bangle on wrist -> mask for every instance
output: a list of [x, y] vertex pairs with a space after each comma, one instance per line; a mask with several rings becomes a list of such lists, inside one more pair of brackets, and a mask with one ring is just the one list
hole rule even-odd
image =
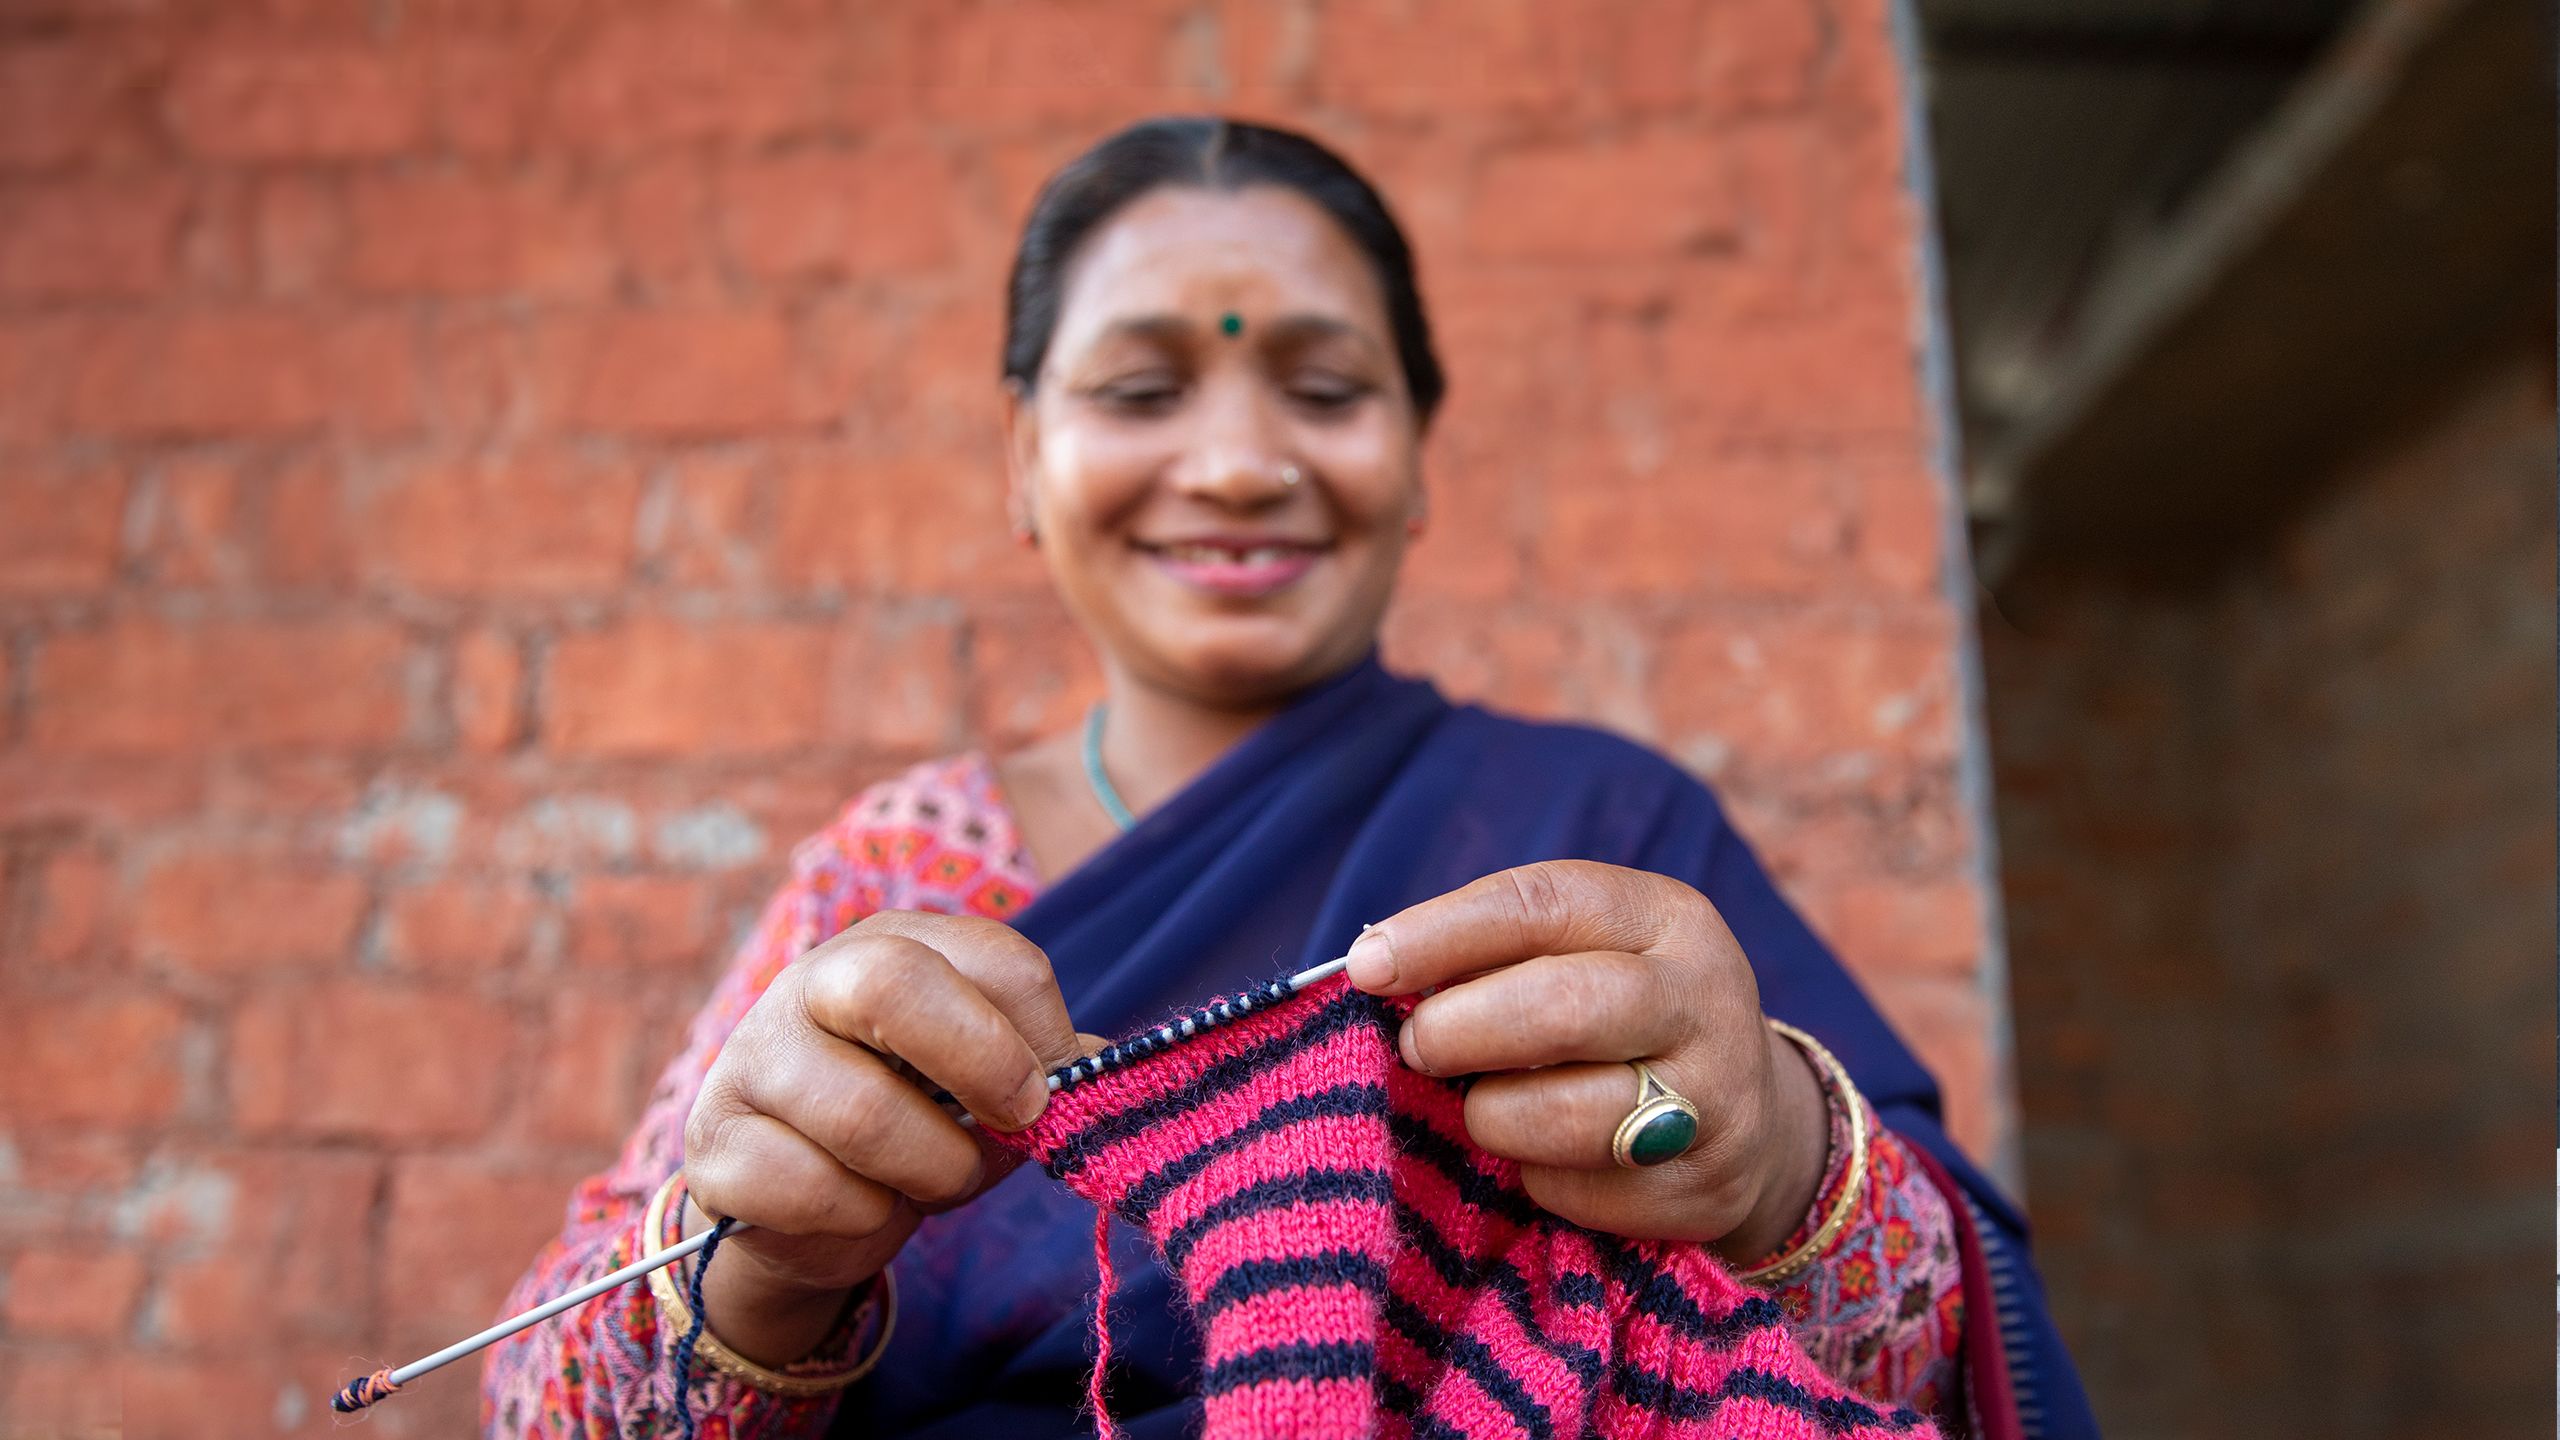
[[[815, 1353], [823, 1353], [845, 1342], [848, 1328], [860, 1326], [876, 1312], [879, 1321], [860, 1359], [848, 1367], [810, 1370], [766, 1367], [733, 1352], [705, 1324], [695, 1344], [694, 1358], [706, 1367], [757, 1390], [792, 1397], [813, 1397], [838, 1391], [867, 1376], [884, 1355], [896, 1321], [896, 1290], [893, 1276], [885, 1268], [848, 1298], [844, 1313]], [[684, 1178], [680, 1170], [656, 1191], [642, 1222], [642, 1249], [651, 1249], [680, 1240], [683, 1214]], [[695, 1316], [675, 1271], [699, 1261], [698, 1257], [649, 1272], [648, 1281], [663, 1323], [679, 1335], [692, 1328]]]
[[1849, 1170], [1821, 1221], [1801, 1243], [1767, 1261], [1737, 1273], [1737, 1278], [1748, 1284], [1773, 1285], [1790, 1278], [1812, 1265], [1848, 1224], [1865, 1189], [1869, 1160], [1869, 1131], [1865, 1104], [1837, 1059], [1806, 1032], [1773, 1018], [1766, 1022], [1772, 1030], [1798, 1047], [1812, 1063], [1829, 1107], [1845, 1108], [1849, 1121]]

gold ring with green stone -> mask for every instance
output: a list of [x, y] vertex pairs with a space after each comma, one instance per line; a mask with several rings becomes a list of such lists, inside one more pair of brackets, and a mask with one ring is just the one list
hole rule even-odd
[[1635, 1105], [1617, 1127], [1611, 1149], [1617, 1165], [1627, 1168], [1644, 1168], [1664, 1163], [1686, 1152], [1698, 1137], [1700, 1113], [1692, 1102], [1662, 1083], [1644, 1062], [1630, 1061], [1639, 1083]]

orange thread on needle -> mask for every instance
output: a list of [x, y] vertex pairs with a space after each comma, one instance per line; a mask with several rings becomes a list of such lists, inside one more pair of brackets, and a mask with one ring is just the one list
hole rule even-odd
[[370, 1374], [348, 1382], [331, 1400], [332, 1411], [343, 1414], [362, 1410], [399, 1391], [401, 1387], [393, 1378], [393, 1368], [386, 1366]]

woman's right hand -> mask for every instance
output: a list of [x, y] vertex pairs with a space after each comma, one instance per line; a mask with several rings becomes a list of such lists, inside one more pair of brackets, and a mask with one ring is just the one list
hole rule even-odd
[[685, 1128], [685, 1174], [695, 1210], [752, 1224], [722, 1244], [703, 1281], [709, 1328], [730, 1348], [758, 1363], [779, 1367], [805, 1356], [830, 1331], [849, 1290], [885, 1267], [924, 1214], [962, 1204], [1012, 1168], [1013, 1153], [983, 1142], [928, 1098], [931, 1087], [946, 1088], [982, 1124], [1015, 1131], [1032, 1123], [1046, 1106], [1045, 1072], [1083, 1052], [1044, 952], [992, 919], [883, 911], [823, 943], [784, 969], [735, 1027], [708, 1073]]

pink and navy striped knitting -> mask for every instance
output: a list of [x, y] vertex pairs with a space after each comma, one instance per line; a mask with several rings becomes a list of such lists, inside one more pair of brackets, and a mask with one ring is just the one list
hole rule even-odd
[[1077, 1192], [1149, 1234], [1195, 1310], [1206, 1342], [1201, 1388], [1209, 1440], [1382, 1435], [1393, 1440], [1663, 1436], [1694, 1440], [1921, 1440], [1938, 1432], [1914, 1411], [1878, 1409], [1841, 1391], [1792, 1342], [1776, 1302], [1743, 1286], [1698, 1248], [1629, 1241], [1585, 1231], [1537, 1209], [1520, 1187], [1516, 1166], [1471, 1146], [1462, 1127], [1462, 1087], [1407, 1070], [1392, 1052], [1393, 1027], [1410, 1004], [1367, 997], [1336, 976], [1289, 1000], [1257, 992], [1243, 1002], [1257, 1011], [1172, 1045], [1148, 1038], [1068, 1082], [1033, 1129], [1009, 1138]]

